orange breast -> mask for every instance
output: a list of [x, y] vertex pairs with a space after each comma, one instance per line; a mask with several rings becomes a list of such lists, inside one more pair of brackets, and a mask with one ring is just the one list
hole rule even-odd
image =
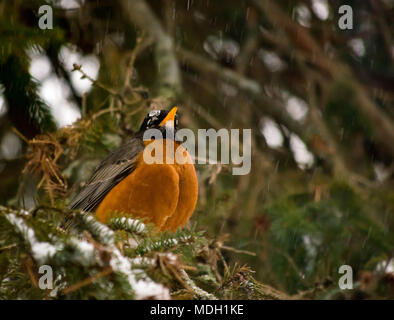
[[[174, 232], [180, 227], [184, 227], [186, 223], [192, 215], [196, 205], [198, 193], [198, 183], [195, 168], [191, 161], [190, 156], [185, 149], [172, 141], [162, 140], [158, 140], [145, 144], [149, 147], [145, 149], [145, 156], [149, 156], [148, 151], [156, 156], [156, 159], [162, 159], [164, 163], [159, 164], [155, 163], [150, 164], [143, 159], [147, 159], [142, 152], [139, 157], [137, 167], [129, 176], [124, 179], [109, 192], [97, 208], [96, 215], [100, 221], [106, 222], [110, 216], [117, 212], [127, 214], [133, 217], [140, 218], [145, 218], [145, 221], [154, 223], [158, 229], [163, 231], [168, 230]], [[173, 150], [182, 155], [182, 163], [179, 162]]]

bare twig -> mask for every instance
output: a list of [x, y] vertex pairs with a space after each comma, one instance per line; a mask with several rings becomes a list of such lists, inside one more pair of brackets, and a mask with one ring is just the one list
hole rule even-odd
[[172, 38], [166, 33], [161, 23], [148, 5], [144, 0], [135, 0], [131, 1], [119, 1], [119, 3], [129, 20], [131, 24], [135, 25], [140, 29], [146, 32], [148, 36], [152, 38], [155, 44], [155, 58], [158, 69], [158, 73], [159, 89], [158, 96], [165, 98], [170, 102], [182, 91], [180, 72], [176, 57]]
[[222, 249], [230, 251], [237, 253], [248, 254], [246, 255], [256, 256], [256, 253], [254, 252], [249, 251], [245, 250], [241, 250], [231, 247], [227, 247], [229, 246], [222, 245], [221, 248]]
[[101, 278], [106, 276], [112, 273], [113, 271], [111, 267], [109, 267], [98, 273], [81, 281], [64, 289], [62, 292], [65, 295], [80, 289], [81, 288], [86, 286]]
[[0, 252], [2, 251], [11, 249], [17, 246], [17, 244], [15, 243], [13, 244], [1, 247], [0, 248]]

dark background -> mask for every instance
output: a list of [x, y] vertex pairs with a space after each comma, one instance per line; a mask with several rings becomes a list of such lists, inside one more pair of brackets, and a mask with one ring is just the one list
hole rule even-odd
[[[45, 1], [7, 1], [0, 2], [0, 204], [6, 207], [31, 209], [39, 205], [63, 208], [100, 159], [138, 129], [140, 122], [150, 109], [179, 106], [180, 125], [194, 130], [201, 128], [252, 128], [252, 168], [249, 175], [233, 177], [230, 166], [196, 165], [200, 187], [198, 205], [191, 222], [208, 236], [237, 250], [223, 250], [224, 260], [230, 264], [248, 264], [254, 271], [257, 279], [289, 294], [304, 298], [393, 297], [393, 288], [394, 168], [394, 45], [393, 38], [394, 4], [392, 0], [348, 1], [323, 0], [287, 1], [216, 1], [210, 0], [168, 1], [48, 1], [53, 8], [53, 30], [40, 30], [38, 9]], [[339, 266], [352, 265], [357, 294], [338, 291]], [[345, 4], [353, 8], [353, 30], [340, 30], [338, 8]], [[34, 137], [41, 143], [30, 143]]]

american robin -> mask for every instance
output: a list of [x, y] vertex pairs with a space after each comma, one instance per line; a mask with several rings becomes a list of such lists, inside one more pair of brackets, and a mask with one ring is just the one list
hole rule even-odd
[[[198, 193], [198, 183], [195, 169], [189, 154], [174, 138], [178, 125], [177, 107], [173, 107], [169, 112], [165, 110], [153, 110], [145, 118], [138, 132], [124, 144], [107, 156], [98, 166], [91, 177], [79, 193], [72, 201], [69, 206], [73, 209], [81, 209], [85, 211], [95, 212], [98, 219], [105, 223], [115, 213], [121, 213], [138, 218], [145, 218], [146, 222], [151, 222], [161, 231], [168, 230], [172, 232], [176, 231], [179, 227], [183, 227], [192, 215], [196, 205]], [[153, 155], [158, 150], [162, 150], [163, 159], [162, 163], [152, 163], [146, 160], [144, 153], [149, 145]], [[144, 141], [143, 136], [147, 129], [159, 129], [163, 134], [162, 139], [152, 139]], [[187, 161], [177, 161], [174, 150], [180, 150]], [[159, 143], [164, 149], [154, 148]], [[169, 148], [170, 152], [165, 152]]]

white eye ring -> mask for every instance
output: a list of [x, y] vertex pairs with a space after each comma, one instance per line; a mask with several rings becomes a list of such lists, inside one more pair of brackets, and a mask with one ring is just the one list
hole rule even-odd
[[160, 110], [152, 110], [149, 114], [150, 117], [157, 116], [160, 114]]

